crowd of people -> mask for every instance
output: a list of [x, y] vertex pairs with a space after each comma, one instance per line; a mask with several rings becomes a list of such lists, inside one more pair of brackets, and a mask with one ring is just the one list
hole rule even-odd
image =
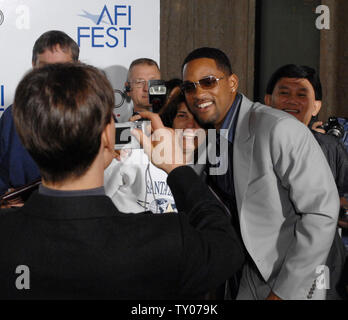
[[[318, 73], [310, 67], [288, 64], [275, 71], [268, 83], [264, 104], [251, 101], [238, 90], [238, 80], [225, 53], [216, 48], [197, 48], [187, 55], [181, 66], [181, 78], [167, 81], [166, 101], [157, 114], [153, 112], [149, 99], [148, 80], [161, 80], [160, 68], [153, 59], [139, 58], [131, 63], [125, 83], [125, 93], [132, 101], [134, 112], [130, 122], [147, 120], [151, 122], [149, 130], [133, 129], [132, 134], [139, 142], [140, 148], [125, 146], [115, 151], [114, 91], [104, 73], [96, 68], [79, 62], [79, 48], [73, 39], [62, 31], [48, 31], [39, 37], [33, 46], [32, 70], [18, 83], [13, 104], [6, 109], [0, 120], [0, 194], [8, 195], [41, 179], [38, 189], [26, 200], [17, 197], [2, 201], [0, 215], [0, 299], [172, 299], [303, 300], [348, 299], [347, 252], [342, 240], [339, 218], [340, 208], [348, 194], [348, 153], [338, 138], [326, 134], [316, 125], [311, 128], [311, 121], [319, 112], [322, 105], [322, 90]], [[23, 264], [29, 272], [19, 276], [15, 270]]]

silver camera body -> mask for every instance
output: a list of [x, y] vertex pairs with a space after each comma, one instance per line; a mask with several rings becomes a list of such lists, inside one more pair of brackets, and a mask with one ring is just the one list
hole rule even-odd
[[147, 135], [151, 134], [151, 121], [145, 120], [138, 120], [140, 121], [117, 123], [115, 123], [115, 145], [114, 150], [125, 149], [141, 149], [140, 143], [138, 141], [131, 133], [131, 130], [136, 129], [140, 129], [143, 133]]

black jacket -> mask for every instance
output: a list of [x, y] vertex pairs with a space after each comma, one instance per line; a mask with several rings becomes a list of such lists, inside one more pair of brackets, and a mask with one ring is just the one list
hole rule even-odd
[[[180, 213], [173, 213], [157, 215], [149, 214], [121, 214], [107, 196], [66, 197], [62, 198], [46, 196], [36, 193], [27, 201], [23, 208], [0, 210], [0, 299], [14, 298], [25, 299], [106, 299], [168, 299], [189, 298], [201, 295], [222, 283], [231, 276], [242, 265], [244, 258], [240, 244], [224, 209], [191, 168], [181, 166], [169, 174], [168, 181]], [[14, 272], [19, 265], [26, 265], [30, 271], [30, 289], [17, 290], [16, 281], [20, 275]]]
[[348, 194], [348, 154], [344, 146], [341, 141], [337, 138], [333, 136], [325, 134], [320, 133], [313, 130], [312, 132], [322, 149], [328, 162], [334, 177], [340, 196], [343, 196], [344, 194]]
[[[330, 135], [324, 134], [314, 131], [312, 132], [322, 149], [328, 162], [334, 177], [341, 198], [344, 194], [348, 194], [348, 155], [344, 146], [338, 138]], [[327, 300], [335, 300], [344, 298], [341, 278], [345, 261], [347, 256], [347, 252], [343, 242], [337, 230], [335, 234], [334, 240], [329, 252], [326, 264], [329, 268], [330, 274], [330, 288], [327, 292]]]

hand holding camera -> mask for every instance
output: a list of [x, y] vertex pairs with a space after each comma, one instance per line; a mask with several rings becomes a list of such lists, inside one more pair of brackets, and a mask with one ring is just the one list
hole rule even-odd
[[139, 142], [150, 159], [153, 164], [159, 168], [162, 169], [169, 174], [173, 170], [178, 167], [185, 165], [183, 158], [183, 153], [178, 140], [178, 136], [173, 129], [164, 126], [158, 114], [146, 111], [144, 112], [140, 112], [141, 117], [150, 120], [151, 124], [151, 136], [146, 135], [140, 128], [135, 128], [131, 131]]
[[319, 132], [334, 136], [338, 138], [342, 138], [344, 134], [344, 129], [343, 125], [340, 124], [337, 118], [338, 117], [329, 117], [328, 121], [322, 125], [318, 126], [319, 122], [315, 122], [312, 126], [312, 129]]

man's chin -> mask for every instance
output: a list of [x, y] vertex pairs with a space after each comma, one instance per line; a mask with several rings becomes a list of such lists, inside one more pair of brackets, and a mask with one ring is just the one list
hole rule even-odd
[[138, 106], [137, 109], [139, 111], [152, 111], [152, 106], [150, 105], [141, 105], [143, 106]]
[[204, 129], [209, 129], [214, 128], [216, 120], [215, 117], [198, 117], [196, 116], [195, 118], [199, 125]]

